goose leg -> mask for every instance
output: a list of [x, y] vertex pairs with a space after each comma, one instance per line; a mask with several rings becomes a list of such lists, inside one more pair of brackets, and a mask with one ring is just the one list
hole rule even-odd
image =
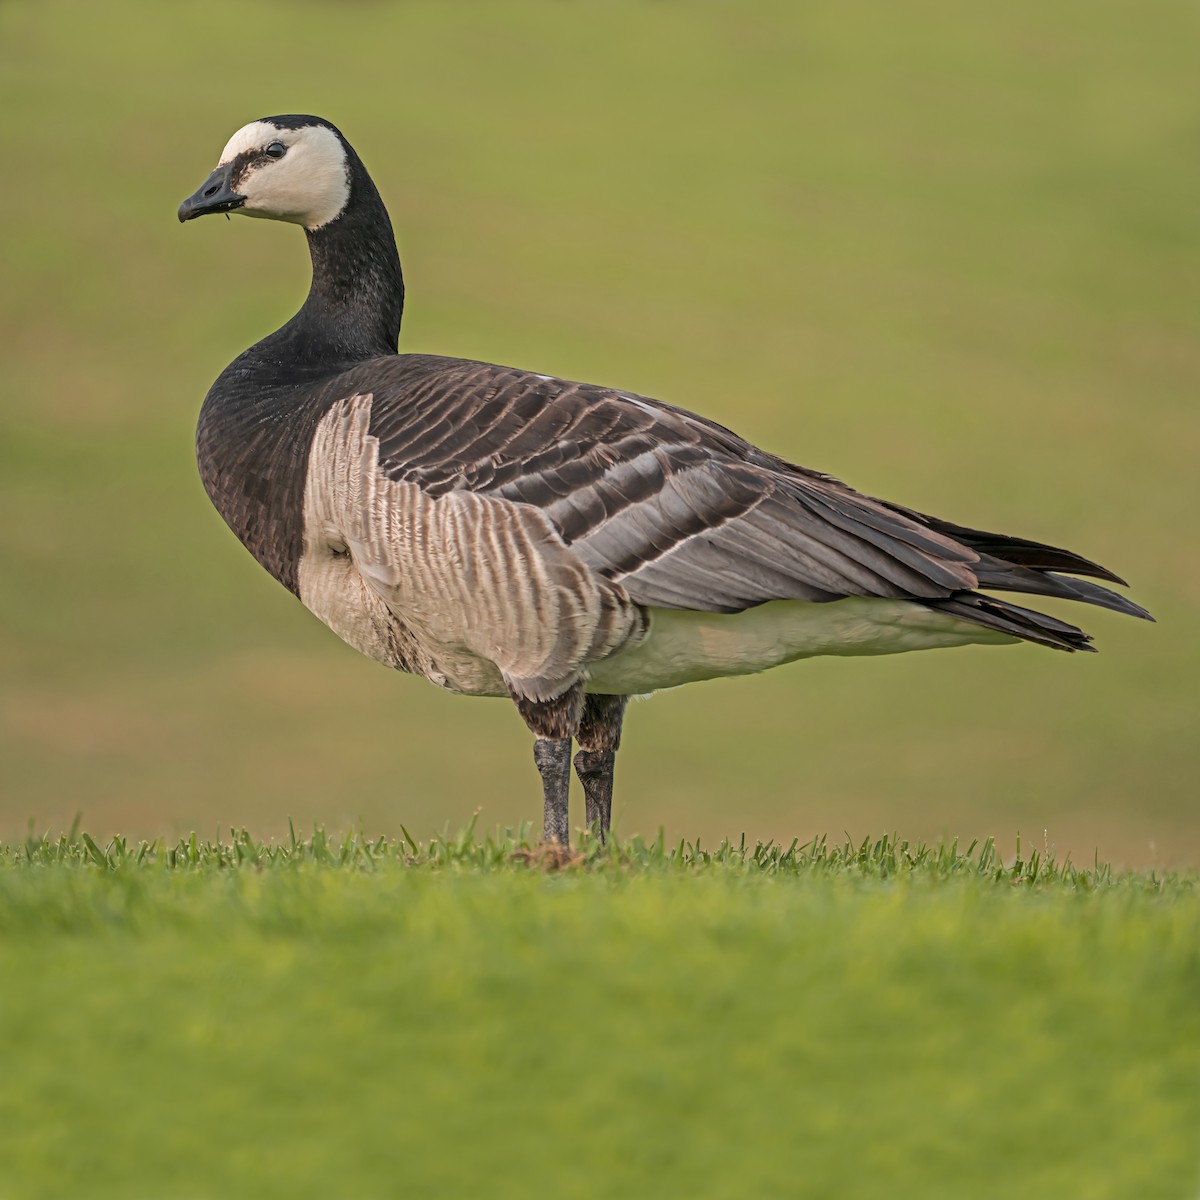
[[543, 785], [544, 803], [543, 839], [548, 842], [555, 841], [564, 847], [569, 846], [569, 794], [572, 739], [579, 725], [584, 699], [582, 685], [576, 684], [561, 696], [545, 701], [533, 701], [514, 694], [513, 699], [522, 718], [535, 736], [534, 757]]
[[561, 739], [536, 738], [534, 746], [534, 759], [542, 779], [544, 798], [543, 840], [548, 842], [554, 841], [565, 847], [569, 845], [569, 795], [572, 741], [569, 737]]
[[620, 743], [623, 716], [628, 700], [627, 696], [593, 694], [586, 697], [577, 737], [580, 748], [574, 759], [575, 769], [585, 793], [587, 826], [597, 830], [602, 842], [606, 839], [610, 827], [615, 759]]

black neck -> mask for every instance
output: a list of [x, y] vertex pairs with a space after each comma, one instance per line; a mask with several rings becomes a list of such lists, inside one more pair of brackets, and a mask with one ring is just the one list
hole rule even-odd
[[340, 216], [319, 229], [307, 232], [312, 264], [312, 285], [304, 305], [291, 321], [256, 347], [274, 359], [278, 355], [295, 366], [328, 364], [337, 367], [396, 352], [404, 301], [404, 287], [399, 257], [388, 213], [376, 188], [354, 151], [346, 146], [350, 161], [350, 199]]

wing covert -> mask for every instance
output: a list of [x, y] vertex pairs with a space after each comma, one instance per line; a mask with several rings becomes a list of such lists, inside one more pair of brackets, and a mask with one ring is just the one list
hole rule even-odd
[[774, 599], [831, 600], [846, 596], [934, 598], [975, 587], [977, 553], [954, 539], [834, 480], [765, 453], [721, 426], [646, 397], [472, 361], [412, 355], [370, 362], [371, 434], [379, 440], [380, 469], [392, 480], [415, 484], [431, 498], [463, 490], [540, 509], [563, 540], [592, 571], [623, 586], [638, 604], [732, 612]]

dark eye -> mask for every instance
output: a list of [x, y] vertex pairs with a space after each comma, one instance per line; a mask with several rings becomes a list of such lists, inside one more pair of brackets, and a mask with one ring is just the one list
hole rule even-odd
[[286, 152], [286, 146], [279, 142], [274, 142], [266, 147], [265, 152], [268, 156], [274, 159], [282, 158]]

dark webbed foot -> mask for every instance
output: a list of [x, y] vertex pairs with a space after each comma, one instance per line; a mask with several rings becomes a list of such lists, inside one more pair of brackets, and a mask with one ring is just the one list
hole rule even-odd
[[616, 753], [619, 748], [623, 716], [628, 700], [627, 696], [587, 695], [577, 735], [580, 748], [574, 759], [575, 769], [585, 792], [587, 826], [596, 830], [602, 841], [606, 839], [610, 827], [614, 769]]

